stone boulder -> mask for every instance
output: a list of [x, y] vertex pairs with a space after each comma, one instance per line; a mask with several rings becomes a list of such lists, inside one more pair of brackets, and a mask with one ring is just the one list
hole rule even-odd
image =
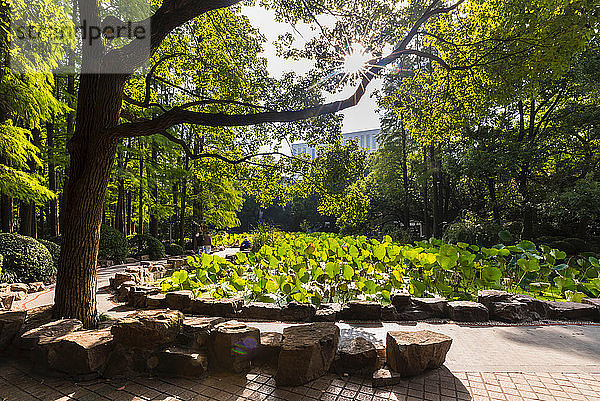
[[513, 294], [509, 293], [505, 291], [497, 290], [486, 290], [478, 290], [478, 302], [485, 306], [489, 309], [493, 303], [510, 301], [513, 295]]
[[154, 351], [149, 349], [133, 347], [129, 345], [125, 345], [115, 342], [113, 350], [109, 355], [105, 363], [101, 369], [100, 373], [103, 377], [108, 378], [122, 377], [127, 378], [146, 374], [156, 367], [157, 361], [154, 355]]
[[594, 321], [599, 320], [600, 316], [599, 310], [595, 306], [587, 304], [572, 302], [565, 302], [547, 301], [547, 306], [548, 304], [550, 318], [558, 320], [571, 320]]
[[271, 321], [281, 321], [281, 307], [275, 304], [270, 303], [258, 302], [251, 302], [242, 306], [239, 316], [244, 319], [268, 320]]
[[176, 347], [168, 347], [153, 354], [148, 361], [149, 367], [153, 373], [157, 373], [161, 376], [172, 377], [202, 377], [207, 373], [208, 367], [208, 357], [205, 351], [199, 351]]
[[483, 322], [489, 320], [489, 311], [484, 305], [476, 302], [468, 301], [454, 301], [448, 303], [448, 308], [449, 318], [458, 322]]
[[29, 287], [27, 284], [23, 283], [14, 283], [10, 285], [10, 291], [13, 292], [21, 292], [28, 293]]
[[489, 308], [490, 318], [493, 319], [511, 323], [523, 321], [529, 321], [534, 320], [537, 314], [531, 312], [526, 303], [517, 301], [505, 301], [501, 302], [495, 302], [490, 304]]
[[61, 337], [81, 329], [83, 326], [82, 322], [76, 319], [63, 319], [50, 322], [29, 330], [22, 334], [19, 340], [19, 347], [28, 350], [32, 350], [39, 346], [43, 346], [51, 342], [55, 342], [57, 338]]
[[396, 307], [396, 309], [400, 311], [401, 310], [407, 307], [411, 304], [411, 298], [410, 293], [406, 292], [394, 292], [391, 296], [391, 304]]
[[316, 314], [316, 307], [311, 304], [292, 301], [285, 305], [281, 310], [281, 320], [289, 322], [311, 322]]
[[377, 364], [378, 356], [376, 348], [373, 343], [362, 337], [358, 337], [350, 339], [342, 340], [339, 345], [335, 358], [334, 365], [336, 372], [341, 373], [360, 371], [365, 372], [370, 372], [374, 371]]
[[513, 294], [510, 299], [512, 301], [521, 302], [526, 304], [529, 311], [531, 315], [534, 320], [546, 318], [550, 316], [550, 311], [549, 304], [545, 301], [537, 299], [528, 295], [520, 294]]
[[434, 298], [412, 298], [411, 301], [412, 304], [422, 310], [430, 313], [433, 317], [442, 318], [447, 317], [447, 312], [448, 302], [445, 298], [439, 297]]
[[161, 293], [161, 287], [145, 286], [135, 286], [129, 288], [129, 295], [128, 304], [135, 308], [146, 308], [146, 299], [148, 296], [155, 295]]
[[256, 328], [250, 327], [245, 324], [234, 321], [229, 321], [216, 325], [210, 336], [209, 359], [211, 366], [219, 370], [231, 372], [243, 372], [251, 367], [251, 362], [257, 355], [260, 342], [260, 331]]
[[168, 308], [185, 312], [191, 311], [191, 304], [195, 294], [190, 290], [180, 290], [166, 293], [165, 303]]
[[135, 286], [137, 284], [142, 284], [136, 274], [132, 273], [124, 272], [117, 272], [114, 277], [110, 278], [109, 280], [111, 288], [118, 289], [124, 282], [133, 282]]
[[382, 307], [381, 314], [381, 320], [390, 322], [391, 321], [396, 321], [401, 320], [400, 315], [396, 306], [389, 304], [391, 305], [386, 305]]
[[42, 282], [33, 282], [28, 284], [28, 293], [35, 293], [39, 292], [44, 291], [45, 287], [44, 283]]
[[151, 309], [162, 309], [166, 308], [166, 294], [160, 293], [161, 294], [150, 295], [146, 296], [145, 301], [146, 299], [146, 308]]
[[337, 315], [341, 309], [341, 305], [337, 303], [323, 303], [317, 311], [313, 319], [316, 322], [334, 322], [338, 320]]
[[372, 387], [380, 387], [397, 385], [398, 384], [405, 380], [402, 375], [391, 370], [386, 368], [382, 368], [374, 372], [372, 376]]
[[225, 298], [219, 299], [205, 298], [193, 299], [190, 308], [190, 313], [197, 315], [220, 317], [234, 317], [240, 310], [242, 308], [243, 300], [239, 298]]
[[100, 370], [106, 361], [113, 347], [113, 337], [109, 329], [102, 330], [88, 330], [76, 331], [58, 338], [54, 341], [47, 343], [44, 347], [48, 365], [50, 369], [65, 373], [75, 377], [81, 377]]
[[398, 373], [402, 376], [413, 376], [421, 374], [426, 370], [436, 368], [442, 366], [445, 361], [446, 355], [450, 348], [452, 342], [451, 338], [443, 334], [425, 330], [413, 332], [396, 331], [387, 333], [386, 346], [386, 357], [387, 363], [392, 370]]
[[406, 308], [398, 313], [399, 316], [399, 320], [406, 321], [416, 321], [429, 319], [433, 317], [432, 313], [421, 308], [416, 306], [411, 306]]
[[137, 284], [133, 281], [125, 281], [118, 286], [117, 291], [117, 299], [122, 302], [128, 302], [129, 300], [129, 296], [131, 288], [136, 286]]
[[257, 359], [259, 362], [266, 363], [276, 366], [279, 356], [281, 349], [283, 337], [282, 333], [272, 332], [261, 332], [260, 337], [260, 344]]
[[0, 351], [6, 349], [18, 335], [23, 327], [27, 315], [27, 311], [5, 311], [0, 313]]
[[374, 301], [354, 300], [347, 303], [338, 314], [339, 319], [351, 321], [376, 321], [381, 320], [381, 315], [382, 307], [380, 303]]
[[115, 342], [128, 346], [140, 348], [153, 349], [169, 343], [173, 342], [179, 333], [183, 322], [183, 315], [180, 311], [166, 310], [146, 310], [135, 312], [121, 319], [111, 327], [111, 332], [114, 337]]
[[296, 386], [305, 384], [325, 374], [330, 368], [335, 356], [338, 347], [340, 330], [334, 323], [321, 322], [289, 327], [284, 329], [282, 347], [279, 355], [277, 371], [275, 377], [277, 386]]
[[177, 343], [182, 345], [186, 348], [194, 350], [200, 350], [205, 348], [208, 346], [211, 332], [215, 326], [226, 321], [226, 318], [218, 317], [186, 317], [184, 318], [181, 330], [177, 338]]
[[0, 309], [11, 310], [13, 304], [16, 298], [15, 294], [13, 293], [0, 293]]
[[599, 310], [600, 310], [600, 298], [584, 298], [582, 301], [582, 303], [594, 306]]

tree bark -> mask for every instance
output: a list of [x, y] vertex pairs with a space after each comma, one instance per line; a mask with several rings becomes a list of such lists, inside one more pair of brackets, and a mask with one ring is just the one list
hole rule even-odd
[[[179, 233], [179, 245], [185, 249], [185, 213], [186, 209], [187, 187], [187, 180], [184, 178], [181, 185], [180, 208], [179, 230], [178, 235]], [[187, 171], [189, 167], [189, 159], [186, 155], [185, 162], [185, 170]]]
[[[156, 211], [151, 208], [150, 211], [150, 221], [149, 223], [150, 235], [158, 239], [158, 219]], [[155, 206], [159, 204], [159, 198], [157, 176], [155, 172], [152, 187], [152, 193], [154, 205]], [[151, 163], [156, 163], [158, 156], [158, 146], [156, 142], [152, 142], [152, 152]], [[151, 176], [147, 170], [147, 177]]]
[[428, 171], [427, 152], [427, 148], [423, 146], [423, 168], [424, 172], [423, 179], [423, 233], [425, 238], [429, 238], [431, 234], [430, 227], [429, 211], [428, 204], [429, 200], [428, 191]]
[[59, 260], [55, 295], [54, 316], [58, 318], [66, 317], [80, 319], [87, 328], [96, 326], [96, 291], [97, 277], [96, 270], [101, 221], [105, 196], [118, 141], [104, 134], [104, 127], [113, 126], [118, 123], [124, 80], [122, 76], [114, 75], [85, 74], [81, 76], [75, 132], [69, 142], [70, 164], [69, 179], [64, 190], [64, 200], [63, 233]]

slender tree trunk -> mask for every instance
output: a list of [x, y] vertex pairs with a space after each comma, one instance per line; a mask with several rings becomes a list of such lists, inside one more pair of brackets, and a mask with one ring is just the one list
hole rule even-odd
[[440, 211], [439, 192], [439, 174], [436, 161], [435, 145], [432, 143], [430, 146], [430, 168], [432, 172], [432, 198], [433, 232], [433, 236], [439, 238], [441, 237]]
[[495, 183], [495, 177], [488, 177], [487, 182], [488, 189], [490, 198], [490, 203], [492, 212], [492, 216], [495, 223], [500, 224], [500, 216], [497, 201]]
[[427, 148], [423, 146], [423, 167], [424, 171], [423, 184], [423, 233], [426, 239], [427, 238], [431, 237], [430, 224], [428, 205], [429, 201], [428, 190], [428, 169], [427, 152]]
[[402, 174], [403, 178], [404, 198], [405, 203], [404, 208], [404, 226], [406, 230], [410, 230], [410, 199], [409, 186], [408, 173], [407, 150], [407, 134], [402, 120], [401, 118], [402, 145]]
[[132, 203], [132, 195], [130, 190], [127, 190], [126, 201], [127, 202], [126, 209], [127, 207], [126, 214], [126, 235], [130, 235], [133, 234], [133, 225], [132, 214], [133, 216], [132, 208], [133, 210]]
[[[151, 207], [149, 227], [150, 231], [150, 235], [156, 238], [159, 236], [158, 230], [158, 218], [155, 210]], [[155, 206], [158, 205], [159, 199], [157, 176], [155, 172], [152, 187], [152, 192], [153, 202]], [[158, 156], [158, 146], [156, 142], [152, 142], [152, 156], [151, 163], [156, 163]], [[149, 172], [147, 172], [147, 177], [150, 177]]]
[[[185, 250], [185, 213], [186, 209], [187, 187], [187, 180], [184, 178], [182, 181], [181, 188], [180, 201], [181, 199], [180, 208], [179, 233], [179, 243]], [[185, 162], [185, 170], [188, 171], [189, 167], [189, 159], [186, 155]]]
[[142, 144], [140, 144], [139, 172], [140, 176], [139, 192], [138, 199], [139, 197], [138, 212], [139, 217], [138, 230], [138, 234], [143, 236], [144, 232], [144, 183], [144, 162], [143, 153], [144, 149]]
[[[54, 162], [54, 123], [48, 123], [46, 126], [47, 137], [48, 155], [49, 160], [48, 165], [48, 188], [52, 191], [56, 193], [57, 188], [56, 171], [56, 166]], [[48, 214], [47, 219], [48, 219], [49, 233], [52, 236], [58, 236], [60, 233], [59, 227], [58, 206], [58, 199], [54, 199], [49, 202]]]
[[101, 220], [106, 191], [118, 141], [106, 135], [103, 128], [118, 124], [124, 80], [122, 76], [112, 75], [82, 74], [80, 82], [76, 130], [69, 142], [70, 161], [69, 178], [65, 188], [61, 251], [59, 260], [55, 296], [54, 315], [58, 318], [78, 318], [87, 328], [96, 326], [96, 289], [97, 277], [96, 270]]

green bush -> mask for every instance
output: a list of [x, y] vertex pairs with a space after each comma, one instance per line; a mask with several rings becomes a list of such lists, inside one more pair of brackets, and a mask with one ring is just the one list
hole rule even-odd
[[157, 239], [149, 235], [136, 235], [128, 239], [130, 255], [135, 257], [139, 257], [143, 255], [149, 255], [151, 260], [156, 260], [161, 259], [165, 257], [165, 248], [163, 244]]
[[119, 231], [107, 225], [102, 225], [100, 235], [99, 257], [103, 259], [112, 260], [116, 263], [122, 263], [128, 254], [128, 245], [126, 237]]
[[44, 245], [33, 238], [17, 234], [3, 233], [0, 236], [0, 254], [2, 254], [4, 259], [2, 272], [0, 274], [0, 282], [28, 282], [43, 281], [47, 283], [51, 282], [55, 275], [56, 271], [53, 262], [52, 256], [48, 250]]
[[165, 245], [165, 252], [167, 255], [176, 256], [182, 255], [185, 253], [183, 248], [179, 245], [174, 243], [170, 243]]
[[38, 241], [44, 245], [48, 250], [50, 253], [52, 257], [54, 267], [57, 268], [59, 256], [60, 254], [60, 245], [59, 245], [54, 242], [47, 240], [42, 239], [38, 239]]
[[503, 228], [489, 220], [481, 218], [473, 213], [469, 212], [454, 222], [447, 227], [443, 236], [445, 242], [454, 244], [461, 242], [486, 246], [491, 246], [499, 241], [498, 234]]

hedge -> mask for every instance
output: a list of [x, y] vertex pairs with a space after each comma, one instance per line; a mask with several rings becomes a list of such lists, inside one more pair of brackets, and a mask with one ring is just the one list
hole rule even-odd
[[42, 243], [31, 237], [21, 235], [12, 233], [0, 233], [0, 252], [3, 256], [3, 265], [0, 277], [0, 282], [29, 282], [42, 281], [46, 283], [51, 282], [54, 278], [56, 271], [51, 253]]

